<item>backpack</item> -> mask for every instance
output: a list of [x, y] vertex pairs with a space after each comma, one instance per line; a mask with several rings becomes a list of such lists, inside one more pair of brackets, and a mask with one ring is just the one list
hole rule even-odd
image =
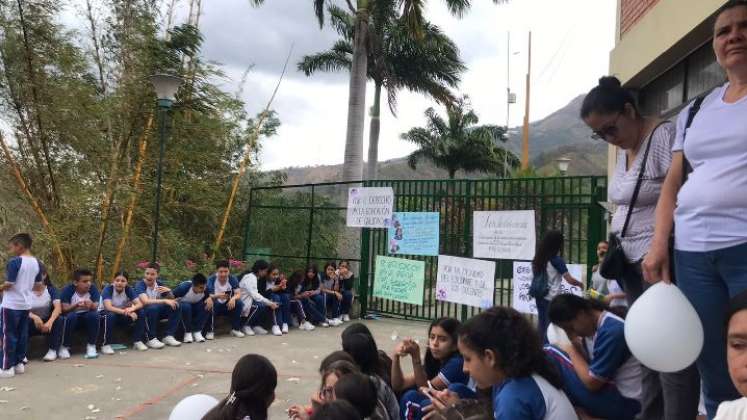
[[538, 299], [544, 298], [549, 293], [549, 289], [547, 269], [540, 272], [533, 275], [532, 281], [528, 291], [529, 296]]

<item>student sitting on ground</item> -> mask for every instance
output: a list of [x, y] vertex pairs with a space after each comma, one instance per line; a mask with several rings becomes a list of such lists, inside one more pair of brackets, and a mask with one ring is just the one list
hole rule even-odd
[[277, 371], [269, 360], [261, 355], [249, 354], [240, 358], [233, 369], [230, 390], [228, 396], [204, 416], [202, 420], [240, 420], [244, 419], [259, 420], [268, 420], [268, 409], [275, 399], [275, 389], [277, 385]]
[[563, 373], [565, 390], [571, 400], [593, 416], [602, 415], [608, 418], [633, 419], [640, 410], [642, 370], [640, 364], [631, 353], [625, 340], [624, 327], [624, 320], [607, 311], [607, 307], [599, 302], [569, 294], [556, 296], [550, 304], [548, 313], [550, 321], [566, 331], [571, 343], [560, 348], [561, 352], [554, 351], [555, 355], [564, 356], [555, 358]]
[[[495, 307], [483, 312], [467, 321], [459, 331], [459, 350], [464, 359], [464, 371], [472, 377], [480, 389], [493, 387], [493, 417], [497, 420], [565, 420], [577, 418], [575, 411], [562, 389], [562, 380], [553, 365], [545, 358], [537, 331], [523, 315], [511, 308]], [[448, 411], [449, 407], [459, 403], [459, 396], [451, 391], [430, 392], [434, 397], [428, 410]]]
[[350, 321], [350, 311], [351, 311], [354, 293], [355, 278], [350, 268], [350, 262], [346, 260], [341, 260], [338, 265], [339, 282], [341, 283], [340, 292], [342, 296], [340, 311], [341, 313], [341, 319], [344, 323]]
[[322, 319], [320, 314], [317, 313], [315, 318], [312, 312], [307, 313], [306, 309], [309, 298], [304, 295], [303, 286], [303, 281], [304, 273], [300, 270], [294, 272], [288, 281], [287, 288], [291, 300], [289, 301], [291, 310], [298, 318], [299, 330], [312, 331], [316, 328], [314, 326], [309, 320], [311, 316], [314, 321], [318, 322]]
[[144, 344], [145, 328], [145, 317], [142, 304], [136, 294], [133, 288], [128, 285], [129, 277], [125, 271], [121, 271], [115, 274], [112, 284], [105, 287], [102, 293], [102, 297], [104, 310], [101, 315], [104, 317], [104, 340], [101, 352], [105, 354], [115, 354], [111, 346], [112, 340], [113, 330], [116, 325], [133, 325], [133, 347], [139, 351], [145, 351], [149, 348]]
[[72, 344], [72, 335], [80, 325], [84, 325], [87, 332], [86, 358], [94, 358], [99, 357], [96, 348], [100, 320], [98, 309], [100, 295], [96, 286], [92, 284], [93, 278], [93, 273], [86, 269], [78, 269], [73, 274], [73, 283], [62, 289], [61, 294], [62, 312], [65, 316], [63, 344], [60, 348], [58, 355], [62, 360], [70, 357], [69, 350]]
[[[406, 339], [397, 345], [394, 352], [391, 377], [394, 390], [399, 393], [404, 393], [400, 400], [400, 409], [406, 419], [418, 419], [422, 417], [422, 408], [430, 404], [429, 398], [420, 392], [420, 388], [425, 387], [436, 390], [444, 390], [451, 385], [462, 384], [466, 385], [469, 381], [469, 376], [463, 372], [463, 359], [458, 350], [457, 343], [457, 331], [460, 325], [458, 320], [451, 318], [441, 318], [430, 324], [428, 332], [428, 346], [425, 353], [425, 364], [421, 363], [421, 348], [413, 339]], [[405, 376], [401, 366], [401, 357], [411, 356], [413, 375]]]
[[[265, 279], [268, 273], [269, 265], [265, 260], [257, 260], [253, 265], [251, 271], [243, 275], [240, 283], [241, 297], [243, 303], [242, 322], [244, 323], [243, 332], [247, 335], [267, 335], [268, 333], [260, 324], [265, 319], [266, 315], [270, 314], [273, 322], [273, 326], [277, 327], [277, 320], [275, 313], [280, 306], [263, 295], [258, 291], [266, 289]], [[282, 335], [279, 328], [272, 328], [274, 333], [276, 329]]]
[[0, 378], [9, 378], [25, 372], [24, 362], [28, 340], [29, 320], [28, 312], [31, 307], [30, 295], [35, 283], [42, 283], [42, 274], [45, 270], [43, 266], [30, 252], [32, 239], [30, 235], [23, 233], [12, 237], [7, 245], [11, 254], [16, 256], [8, 261], [6, 267], [6, 280], [0, 288], [4, 292], [0, 306], [0, 325], [0, 340], [3, 344], [0, 348], [0, 356], [2, 356], [2, 366], [0, 366]]
[[331, 317], [327, 321], [330, 326], [338, 326], [342, 324], [341, 315], [342, 295], [339, 280], [337, 273], [337, 268], [335, 262], [327, 262], [321, 275], [321, 291], [325, 299], [325, 313], [331, 313]]
[[207, 294], [209, 295], [206, 301], [206, 308], [211, 307], [209, 324], [207, 326], [208, 331], [205, 337], [208, 341], [214, 339], [214, 324], [216, 316], [227, 316], [231, 321], [232, 329], [230, 334], [235, 337], [242, 338], [246, 335], [242, 332], [241, 317], [243, 309], [243, 303], [241, 300], [241, 292], [238, 279], [230, 274], [230, 264], [224, 260], [216, 263], [216, 273], [209, 278], [207, 284]]
[[[386, 352], [379, 349], [378, 351], [380, 372], [376, 373], [385, 383], [391, 389], [391, 382], [392, 360]], [[376, 342], [371, 332], [366, 325], [360, 322], [354, 322], [346, 327], [341, 334], [343, 341], [347, 335], [359, 333], [362, 334], [367, 335], [375, 344]], [[398, 402], [394, 405], [399, 406]]]
[[[160, 349], [166, 345], [177, 347], [182, 344], [174, 337], [178, 328], [180, 313], [178, 302], [174, 298], [170, 288], [166, 287], [159, 278], [160, 266], [156, 263], [151, 262], [146, 268], [143, 279], [138, 282], [134, 288], [137, 295], [144, 306], [145, 310], [147, 332], [150, 339], [146, 344], [149, 348]], [[157, 338], [158, 324], [161, 319], [168, 319], [164, 341], [162, 342]]]
[[281, 335], [289, 333], [290, 313], [290, 296], [287, 290], [287, 280], [276, 265], [271, 265], [268, 271], [270, 276], [266, 281], [265, 292], [263, 295], [274, 302], [280, 307], [275, 312], [277, 319], [273, 331], [273, 335], [278, 335], [275, 330], [275, 326], [280, 326]]
[[31, 308], [29, 314], [30, 319], [29, 326], [29, 336], [40, 335], [46, 335], [47, 339], [48, 351], [42, 360], [46, 361], [53, 361], [57, 359], [58, 355], [58, 350], [61, 344], [62, 340], [64, 317], [61, 316], [62, 310], [61, 303], [58, 291], [52, 284], [48, 277], [47, 273], [42, 273], [43, 283], [35, 283], [31, 295], [30, 293]]
[[201, 342], [205, 342], [205, 338], [202, 333], [210, 311], [213, 309], [213, 300], [207, 301], [208, 296], [206, 292], [207, 283], [207, 279], [202, 273], [198, 273], [193, 276], [191, 280], [184, 281], [171, 291], [173, 295], [179, 303], [179, 307], [183, 326], [185, 332], [183, 340], [184, 343]]
[[734, 401], [723, 402], [719, 405], [715, 420], [747, 419], [747, 290], [735, 296], [730, 302], [725, 321], [727, 336], [727, 359], [730, 377], [732, 381], [742, 398]]
[[398, 420], [390, 418], [386, 410], [377, 398], [376, 392], [376, 388], [369, 376], [358, 373], [350, 373], [339, 378], [334, 386], [334, 396], [335, 400], [345, 400], [351, 403], [357, 410], [361, 418], [373, 420]]
[[325, 328], [330, 326], [326, 313], [325, 299], [321, 289], [321, 281], [318, 274], [318, 270], [315, 264], [310, 264], [307, 268], [302, 282], [300, 292], [296, 295], [303, 303], [305, 312], [310, 315], [313, 322], [320, 326]]

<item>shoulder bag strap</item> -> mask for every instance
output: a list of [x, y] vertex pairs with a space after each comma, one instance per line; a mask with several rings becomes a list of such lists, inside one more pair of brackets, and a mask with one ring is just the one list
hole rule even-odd
[[621, 233], [621, 238], [625, 236], [635, 204], [637, 200], [642, 183], [653, 136], [658, 129], [660, 127], [664, 124], [668, 123], [668, 121], [661, 121], [650, 133], [643, 158], [641, 164], [636, 184], [633, 192], [624, 224]]
[[704, 100], [706, 95], [703, 95], [696, 98], [689, 110], [685, 128], [683, 135], [683, 148], [682, 152], [683, 160], [683, 165], [682, 184], [686, 183], [689, 173], [693, 170], [691, 165], [685, 156], [684, 151], [684, 141], [686, 137], [688, 130], [692, 124], [696, 115], [699, 111]]

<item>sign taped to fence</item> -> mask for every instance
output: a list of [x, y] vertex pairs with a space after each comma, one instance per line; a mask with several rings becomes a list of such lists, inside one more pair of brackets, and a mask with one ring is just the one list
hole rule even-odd
[[478, 258], [522, 260], [531, 260], [534, 256], [536, 243], [535, 228], [535, 213], [533, 209], [524, 211], [473, 211], [473, 257]]
[[[529, 289], [533, 278], [531, 262], [518, 261], [514, 261], [513, 266], [513, 277], [512, 284], [513, 288], [512, 299], [512, 307], [518, 311], [523, 313], [536, 315], [537, 311], [535, 299], [529, 296]], [[585, 283], [586, 265], [580, 264], [568, 264], [567, 267], [571, 275]], [[579, 296], [583, 296], [584, 292], [582, 288], [571, 285], [562, 279], [560, 294], [564, 294], [571, 293]]]
[[347, 208], [347, 227], [387, 228], [391, 223], [394, 199], [393, 189], [390, 187], [355, 187], [349, 189]]
[[438, 264], [436, 294], [437, 300], [450, 302], [482, 308], [492, 307], [494, 303], [494, 285], [496, 265], [494, 261], [488, 261], [442, 255], [438, 256]]
[[431, 256], [437, 256], [439, 251], [439, 212], [397, 212], [392, 214], [391, 223], [388, 230], [388, 252], [391, 254], [397, 254]]
[[423, 305], [423, 298], [425, 271], [425, 262], [377, 255], [376, 259], [375, 276], [373, 294], [376, 297], [387, 299], [418, 305]]

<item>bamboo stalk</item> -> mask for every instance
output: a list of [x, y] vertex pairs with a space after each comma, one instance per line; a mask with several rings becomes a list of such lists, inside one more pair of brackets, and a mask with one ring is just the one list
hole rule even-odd
[[54, 252], [57, 257], [57, 267], [60, 273], [64, 273], [68, 272], [67, 261], [53, 229], [43, 210], [29, 188], [22, 174], [18, 165], [10, 151], [6, 143], [2, 134], [0, 132], [0, 145], [11, 167], [13, 174], [20, 189], [23, 191], [40, 220], [45, 229], [50, 236]]
[[132, 180], [132, 191], [130, 195], [130, 201], [126, 213], [122, 235], [118, 244], [112, 267], [112, 278], [119, 271], [122, 259], [123, 250], [127, 242], [133, 218], [134, 210], [136, 206], [138, 198], [141, 192], [141, 188], [140, 179], [147, 149], [148, 139], [153, 120], [153, 115], [150, 115], [148, 121], [146, 129], [139, 139], [139, 143], [138, 158]]

